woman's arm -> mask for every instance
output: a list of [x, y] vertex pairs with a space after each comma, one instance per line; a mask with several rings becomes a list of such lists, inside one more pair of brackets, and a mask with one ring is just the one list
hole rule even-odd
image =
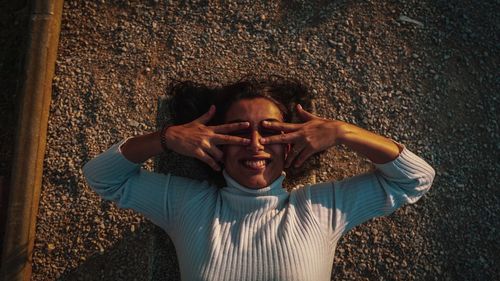
[[125, 158], [134, 163], [141, 163], [154, 156], [164, 152], [160, 142], [160, 131], [151, 133], [147, 134], [130, 138], [120, 147], [120, 149]]
[[[220, 170], [220, 166], [216, 163], [222, 159], [222, 153], [217, 145], [227, 144], [240, 145], [245, 145], [249, 143], [248, 139], [235, 136], [226, 135], [227, 133], [245, 128], [249, 126], [249, 122], [243, 122], [227, 124], [216, 126], [205, 126], [213, 116], [216, 108], [212, 105], [209, 111], [204, 114], [197, 119], [189, 123], [181, 125], [169, 127], [165, 132], [166, 144], [168, 148], [180, 154], [190, 157], [196, 158], [208, 164], [215, 170]], [[121, 147], [121, 151], [128, 160], [135, 163], [142, 163], [151, 157], [161, 153], [163, 150], [160, 142], [161, 132], [155, 132], [148, 134], [135, 137], [130, 139]]]
[[337, 239], [354, 227], [374, 217], [389, 215], [404, 204], [417, 202], [431, 188], [435, 174], [434, 169], [420, 157], [419, 157], [404, 147], [398, 158], [383, 164], [375, 164], [376, 169], [368, 172], [338, 181], [320, 183], [307, 187], [305, 192], [309, 195], [313, 212], [322, 226], [331, 234], [333, 239]]
[[405, 203], [415, 203], [430, 189], [435, 175], [434, 169], [423, 160], [403, 146], [389, 139], [342, 121], [323, 119], [305, 111], [298, 105], [297, 111], [305, 123], [295, 124], [272, 122], [263, 125], [277, 130], [281, 130], [286, 133], [260, 140], [264, 143], [292, 143], [294, 148], [286, 159], [289, 166], [292, 162], [298, 167], [311, 155], [335, 145], [342, 144], [370, 159], [375, 164], [376, 170], [335, 182], [326, 182], [307, 187], [299, 191], [304, 193], [311, 198], [312, 209], [321, 224], [335, 240], [350, 229], [371, 218], [390, 214]]
[[[201, 182], [168, 174], [155, 173], [141, 168], [142, 163], [151, 157], [160, 154], [163, 150], [160, 140], [160, 132], [151, 133], [122, 140], [84, 165], [82, 170], [86, 180], [90, 187], [99, 194], [102, 198], [116, 202], [119, 207], [133, 209], [141, 213], [158, 225], [167, 230], [174, 224], [176, 214], [180, 213], [185, 204], [194, 194], [209, 193], [213, 191], [208, 182]], [[217, 153], [215, 144], [222, 143], [239, 143], [241, 138], [223, 135], [227, 130], [244, 128], [249, 125], [237, 123], [228, 125], [214, 126], [208, 127], [203, 124], [213, 116], [214, 108], [210, 112], [190, 123], [183, 125], [169, 127], [166, 133], [167, 147], [181, 154], [206, 159], [198, 155], [207, 156]], [[241, 139], [246, 143], [246, 139]]]
[[120, 151], [120, 147], [125, 143], [126, 139], [124, 139], [115, 144], [89, 161], [83, 166], [82, 170], [86, 181], [91, 188], [104, 199], [115, 202], [121, 208], [126, 208], [133, 209], [141, 213], [165, 230], [169, 228], [170, 220], [170, 214], [166, 212], [165, 196], [172, 181], [170, 175], [166, 175], [158, 173], [154, 173], [141, 168], [141, 164], [129, 161]]
[[339, 143], [344, 145], [370, 159], [374, 164], [381, 164], [386, 163], [396, 159], [403, 149], [403, 147], [391, 140], [387, 138], [371, 132], [351, 124], [340, 121], [336, 124], [339, 128]]
[[368, 158], [373, 162], [377, 164], [387, 163], [397, 158], [403, 148], [390, 139], [368, 131], [351, 124], [342, 121], [325, 119], [314, 115], [304, 110], [298, 104], [297, 109], [299, 115], [305, 123], [295, 124], [276, 122], [263, 122], [263, 125], [272, 129], [284, 131], [286, 133], [261, 139], [261, 143], [265, 144], [280, 143], [292, 143], [292, 148], [287, 158], [286, 167], [289, 167], [294, 161], [294, 166], [298, 167], [308, 158], [314, 154], [335, 145], [343, 144]]

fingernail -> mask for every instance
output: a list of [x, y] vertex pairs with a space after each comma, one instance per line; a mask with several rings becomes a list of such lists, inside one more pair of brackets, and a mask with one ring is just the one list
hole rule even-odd
[[263, 145], [264, 144], [267, 142], [267, 139], [261, 138], [260, 141]]
[[262, 124], [265, 125], [270, 125], [270, 122], [268, 121], [262, 121]]
[[299, 104], [297, 104], [298, 108], [301, 109], [302, 109], [302, 106]]

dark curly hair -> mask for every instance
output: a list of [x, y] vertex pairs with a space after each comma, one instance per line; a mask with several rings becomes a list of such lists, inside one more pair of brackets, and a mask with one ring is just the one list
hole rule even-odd
[[[290, 78], [286, 78], [276, 75], [272, 75], [264, 78], [257, 78], [253, 76], [247, 76], [233, 83], [221, 86], [211, 87], [191, 81], [174, 81], [169, 85], [168, 93], [172, 98], [170, 104], [170, 111], [172, 119], [174, 125], [189, 123], [208, 111], [211, 105], [216, 105], [216, 113], [208, 125], [218, 125], [223, 124], [227, 113], [232, 104], [240, 100], [245, 99], [265, 98], [271, 101], [278, 107], [282, 114], [284, 122], [300, 122], [295, 109], [296, 104], [300, 103], [303, 108], [308, 111], [313, 112], [312, 103], [312, 99], [307, 85], [296, 79]], [[299, 169], [292, 169], [286, 170], [287, 176], [291, 177], [303, 175], [304, 172], [316, 167], [319, 165], [319, 157], [316, 156], [304, 163], [303, 167]], [[210, 180], [220, 185], [223, 181], [221, 173], [213, 171], [207, 164], [205, 169], [209, 169]]]

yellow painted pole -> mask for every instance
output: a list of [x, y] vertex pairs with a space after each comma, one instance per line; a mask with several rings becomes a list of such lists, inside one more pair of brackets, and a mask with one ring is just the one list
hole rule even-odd
[[17, 127], [15, 149], [13, 159], [6, 226], [2, 252], [2, 262], [0, 270], [0, 280], [11, 281], [25, 281], [30, 280], [32, 267], [32, 252], [34, 244], [36, 219], [38, 209], [46, 141], [47, 126], [56, 56], [59, 39], [63, 0], [32, 0], [31, 7], [30, 24], [23, 73], [23, 83], [19, 96], [19, 111]]

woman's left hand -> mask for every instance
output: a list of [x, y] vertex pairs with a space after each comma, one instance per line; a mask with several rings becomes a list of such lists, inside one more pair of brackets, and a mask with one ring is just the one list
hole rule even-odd
[[307, 159], [314, 154], [324, 150], [339, 143], [339, 138], [340, 126], [345, 123], [341, 121], [324, 119], [306, 111], [299, 105], [297, 105], [297, 112], [304, 123], [297, 124], [272, 121], [265, 121], [261, 124], [267, 128], [284, 132], [284, 134], [277, 135], [260, 139], [262, 144], [287, 143], [292, 145], [286, 160], [285, 167], [288, 168], [295, 161], [294, 167], [299, 167]]

